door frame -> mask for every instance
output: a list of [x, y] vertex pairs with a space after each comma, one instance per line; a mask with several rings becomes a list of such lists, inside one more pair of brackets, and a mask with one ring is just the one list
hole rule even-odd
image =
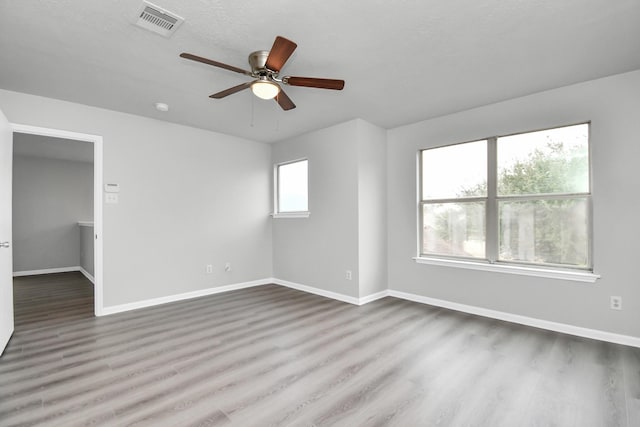
[[103, 138], [102, 136], [28, 125], [9, 123], [14, 133], [19, 133], [59, 138], [91, 143], [93, 143], [94, 151], [94, 245], [94, 310], [95, 316], [102, 316], [104, 307], [103, 302], [103, 200], [102, 196], [103, 178]]

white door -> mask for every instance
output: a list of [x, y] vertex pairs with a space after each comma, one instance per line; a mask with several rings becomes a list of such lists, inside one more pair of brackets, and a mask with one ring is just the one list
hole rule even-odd
[[0, 110], [0, 355], [2, 354], [14, 330], [12, 263], [12, 152], [13, 147], [12, 140], [13, 132], [4, 114]]

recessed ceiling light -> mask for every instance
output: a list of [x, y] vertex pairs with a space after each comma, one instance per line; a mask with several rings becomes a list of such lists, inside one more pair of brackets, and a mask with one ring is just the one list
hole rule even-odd
[[169, 108], [168, 104], [159, 102], [157, 103], [155, 103], [155, 108], [159, 111], [163, 112], [167, 112], [169, 109]]

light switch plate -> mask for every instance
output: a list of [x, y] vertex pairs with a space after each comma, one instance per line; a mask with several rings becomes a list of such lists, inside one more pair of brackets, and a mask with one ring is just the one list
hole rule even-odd
[[108, 193], [118, 193], [120, 190], [119, 184], [115, 183], [106, 183], [108, 184], [104, 184], [104, 191]]

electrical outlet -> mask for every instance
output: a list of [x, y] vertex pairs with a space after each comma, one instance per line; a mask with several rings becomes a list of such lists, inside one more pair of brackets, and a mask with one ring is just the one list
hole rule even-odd
[[118, 204], [119, 200], [118, 195], [117, 193], [105, 193], [105, 203], [110, 204]]
[[231, 264], [230, 262], [226, 262], [224, 268], [225, 272], [230, 272], [232, 268], [231, 269]]
[[610, 308], [614, 310], [622, 310], [622, 297], [620, 296], [611, 296], [610, 299]]
[[213, 265], [209, 264], [207, 265], [206, 266], [206, 273], [208, 274], [212, 274], [213, 272]]
[[352, 271], [350, 270], [346, 270], [346, 274], [345, 276], [347, 280], [352, 280]]

